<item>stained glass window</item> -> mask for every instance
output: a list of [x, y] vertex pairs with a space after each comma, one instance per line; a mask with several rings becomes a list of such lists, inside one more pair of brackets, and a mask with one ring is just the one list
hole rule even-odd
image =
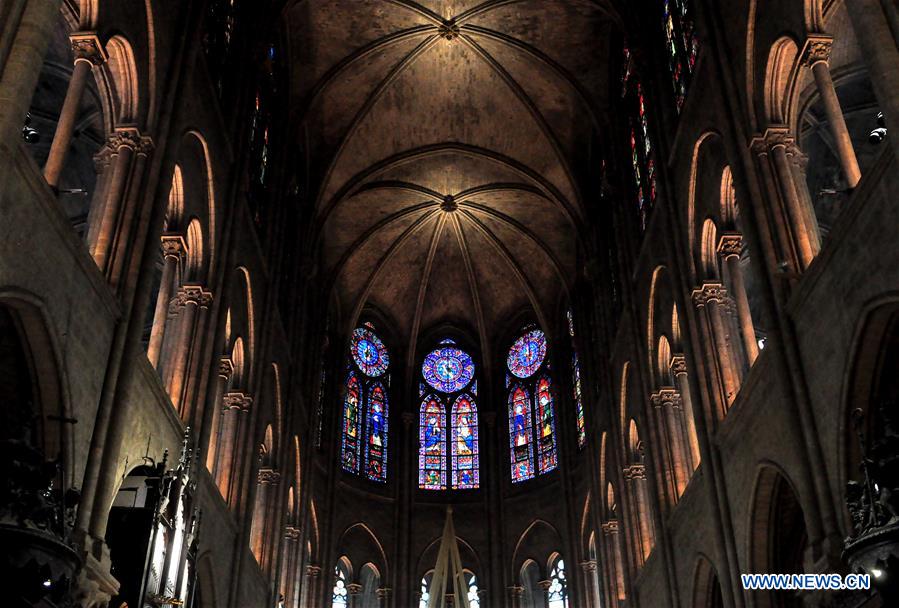
[[452, 488], [457, 489], [474, 489], [479, 487], [478, 436], [478, 419], [476, 405], [469, 395], [463, 394], [456, 399], [451, 412], [452, 428]]
[[430, 395], [421, 403], [420, 417], [419, 487], [423, 489], [436, 490], [446, 489], [447, 458], [446, 453], [446, 419], [445, 404], [435, 395]]
[[368, 393], [367, 418], [366, 465], [365, 469], [367, 477], [374, 481], [386, 482], [387, 443], [388, 435], [388, 402], [385, 389], [382, 384], [378, 383], [371, 387]]
[[585, 414], [581, 386], [581, 377], [579, 359], [576, 345], [574, 340], [575, 336], [574, 318], [571, 310], [569, 308], [566, 313], [569, 335], [571, 339], [572, 349], [572, 395], [575, 406], [576, 418], [576, 425], [578, 448], [584, 448], [586, 441]]
[[548, 376], [542, 376], [537, 384], [537, 392], [538, 454], [539, 473], [545, 473], [555, 469], [557, 465], [557, 454], [555, 438], [555, 428], [554, 405], [551, 388], [551, 384]]
[[368, 328], [358, 328], [353, 332], [351, 349], [354, 360], [362, 372], [371, 377], [379, 377], [386, 371], [389, 364], [389, 356], [383, 342]]
[[633, 56], [629, 49], [625, 46], [624, 51], [624, 68], [622, 76], [622, 102], [629, 117], [629, 135], [630, 153], [635, 195], [641, 228], [645, 230], [649, 215], [655, 202], [657, 190], [657, 181], [654, 149], [650, 133], [644, 90], [637, 74]]
[[342, 608], [348, 606], [348, 593], [346, 579], [346, 575], [340, 567], [335, 567], [335, 583], [332, 592], [332, 608]]
[[568, 601], [567, 584], [564, 561], [562, 559], [558, 559], [550, 574], [550, 585], [547, 591], [548, 608], [568, 608]]
[[[429, 387], [437, 392], [429, 395], [422, 403], [420, 439], [419, 485], [421, 489], [435, 490], [454, 489], [477, 489], [479, 485], [479, 464], [478, 419], [476, 402], [477, 386], [474, 363], [470, 355], [455, 346], [455, 342], [445, 338], [423, 361], [421, 373], [424, 383], [420, 383], [420, 397]], [[444, 426], [449, 405], [449, 427]]]
[[534, 462], [530, 397], [527, 391], [517, 384], [510, 394], [509, 401], [509, 417], [511, 460], [512, 466], [511, 473], [513, 482], [518, 482], [530, 479], [534, 476]]
[[427, 608], [430, 600], [429, 585], [431, 576], [433, 575], [429, 574], [421, 579], [420, 595], [419, 608]]
[[511, 347], [507, 359], [507, 365], [510, 373], [507, 377], [509, 420], [511, 478], [515, 484], [532, 478], [537, 474], [542, 474], [554, 470], [558, 464], [556, 444], [555, 408], [549, 371], [549, 364], [546, 360], [547, 346], [545, 335], [538, 329], [532, 329], [525, 332]]
[[664, 32], [670, 72], [677, 111], [681, 110], [686, 97], [691, 77], [694, 70], [699, 48], [699, 42], [695, 32], [692, 9], [690, 0], [662, 0], [662, 24]]
[[444, 347], [431, 352], [426, 358], [422, 367], [422, 373], [426, 382], [435, 389], [445, 393], [452, 393], [464, 389], [472, 380], [474, 373], [474, 365], [470, 356], [458, 348]]
[[359, 381], [355, 373], [350, 371], [346, 381], [343, 414], [342, 451], [342, 466], [345, 471], [353, 473], [359, 473], [359, 461], [361, 426], [360, 393]]
[[383, 483], [387, 481], [388, 440], [389, 420], [389, 355], [385, 345], [370, 327], [359, 327], [352, 333], [347, 364], [349, 368], [344, 400], [342, 466], [345, 471], [363, 475], [369, 480]]
[[478, 594], [479, 590], [476, 575], [466, 572], [466, 576], [468, 585], [468, 591], [467, 596], [469, 604], [469, 608], [480, 608], [480, 597]]
[[516, 376], [523, 379], [532, 376], [543, 363], [546, 353], [546, 341], [544, 333], [537, 328], [526, 333], [517, 340], [510, 349], [507, 360], [509, 370]]

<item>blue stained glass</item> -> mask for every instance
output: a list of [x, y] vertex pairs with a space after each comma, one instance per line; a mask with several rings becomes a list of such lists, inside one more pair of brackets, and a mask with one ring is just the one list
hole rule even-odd
[[359, 473], [360, 441], [361, 428], [360, 391], [358, 378], [354, 372], [349, 372], [346, 382], [345, 389], [342, 441], [342, 466], [345, 471], [353, 473]]
[[366, 459], [366, 474], [369, 479], [380, 482], [386, 482], [387, 474], [388, 407], [388, 401], [384, 387], [378, 382], [368, 392]]
[[532, 434], [532, 419], [530, 399], [528, 392], [522, 386], [515, 386], [509, 395], [509, 417], [511, 464], [511, 473], [512, 481], [516, 483], [530, 479], [534, 476], [534, 456]]
[[452, 393], [464, 389], [471, 381], [474, 375], [474, 364], [470, 356], [462, 350], [452, 347], [444, 347], [433, 351], [426, 357], [422, 367], [422, 374], [426, 382], [435, 389], [447, 393]]
[[452, 409], [452, 489], [475, 489], [479, 487], [478, 436], [478, 421], [476, 403], [467, 395], [461, 395], [456, 400]]
[[446, 414], [445, 407], [441, 399], [434, 395], [430, 395], [422, 403], [420, 411], [419, 487], [422, 489], [437, 490], [446, 490], [447, 457], [446, 452]]
[[543, 375], [537, 383], [537, 410], [538, 436], [538, 461], [540, 474], [545, 473], [557, 468], [557, 456], [555, 436], [555, 428], [554, 405], [549, 378]]
[[370, 330], [366, 328], [358, 328], [353, 332], [351, 350], [356, 365], [369, 377], [378, 377], [386, 371], [389, 365], [389, 356], [386, 348], [382, 341]]
[[540, 368], [545, 358], [547, 347], [545, 335], [541, 330], [535, 329], [526, 333], [517, 340], [510, 349], [507, 359], [508, 369], [516, 376], [523, 379], [530, 377]]

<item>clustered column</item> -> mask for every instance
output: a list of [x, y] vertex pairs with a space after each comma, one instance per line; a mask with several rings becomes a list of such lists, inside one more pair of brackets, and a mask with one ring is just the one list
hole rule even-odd
[[177, 272], [186, 249], [186, 245], [181, 235], [167, 234], [161, 237], [161, 247], [163, 255], [163, 269], [150, 338], [147, 352], [148, 358], [153, 366], [158, 369], [170, 302], [176, 283]]
[[633, 514], [636, 520], [631, 528], [636, 536], [634, 544], [639, 552], [638, 558], [640, 564], [644, 563], [653, 545], [653, 536], [649, 519], [649, 498], [647, 493], [645, 464], [641, 463], [634, 463], [623, 469], [623, 476], [629, 491], [628, 495], [632, 497], [634, 503]]
[[214, 476], [217, 470], [216, 466], [222, 444], [223, 418], [223, 412], [222, 407], [224, 395], [234, 371], [234, 365], [228, 357], [222, 357], [219, 362], [218, 371], [213, 389], [213, 399], [210, 403], [214, 404], [211, 423], [211, 431], [207, 453], [207, 468]]
[[654, 410], [657, 414], [658, 427], [662, 433], [664, 442], [669, 456], [670, 483], [672, 492], [672, 498], [675, 502], [686, 486], [692, 471], [687, 464], [689, 456], [685, 447], [686, 440], [681, 413], [680, 397], [677, 391], [671, 388], [664, 388], [652, 394], [650, 399]]
[[680, 396], [680, 400], [683, 410], [683, 414], [687, 437], [689, 453], [692, 459], [690, 468], [694, 471], [701, 461], [698, 439], [695, 426], [695, 421], [686, 360], [683, 354], [672, 355], [670, 366], [671, 372], [675, 379]]
[[707, 282], [692, 292], [692, 299], [700, 314], [700, 328], [702, 332], [703, 348], [706, 359], [713, 368], [714, 379], [721, 388], [719, 416], [723, 417], [735, 398], [739, 387], [736, 371], [730, 351], [729, 338], [721, 305], [726, 304], [727, 292], [722, 284]]
[[511, 586], [507, 588], [510, 602], [510, 608], [521, 608], [522, 600], [524, 589], [520, 586]]
[[100, 65], [105, 62], [108, 56], [95, 32], [81, 32], [70, 35], [72, 51], [74, 56], [74, 66], [48, 157], [44, 169], [44, 176], [48, 184], [53, 188], [57, 188], [71, 142], [79, 109], [88, 78], [94, 66]]
[[316, 605], [315, 596], [318, 582], [322, 569], [319, 565], [308, 565], [306, 568], [306, 578], [303, 595], [304, 599], [303, 604], [304, 608], [311, 608]]
[[594, 560], [585, 560], [578, 563], [584, 574], [584, 578], [586, 582], [586, 594], [588, 605], [592, 608], [597, 608], [600, 604], [598, 597], [598, 591], [596, 583], [596, 578], [597, 562]]
[[234, 467], [237, 440], [246, 421], [248, 413], [253, 401], [252, 397], [242, 392], [230, 392], [225, 395], [223, 402], [222, 440], [217, 459], [216, 472], [216, 482], [223, 496], [227, 502], [232, 503], [231, 493], [235, 474]]
[[758, 355], [758, 348], [742, 269], [740, 263], [740, 258], [742, 251], [742, 236], [738, 233], [726, 233], [721, 236], [717, 249], [726, 266], [731, 284], [731, 292], [735, 301], [736, 305], [740, 329], [749, 366], [753, 364]]
[[184, 285], [170, 305], [169, 315], [178, 316], [178, 331], [171, 358], [172, 363], [167, 382], [168, 390], [173, 405], [179, 414], [183, 414], [181, 406], [184, 395], [185, 381], [189, 364], [195, 354], [197, 348], [199, 323], [197, 318], [198, 314], [206, 311], [212, 302], [212, 293], [201, 286], [195, 285]]

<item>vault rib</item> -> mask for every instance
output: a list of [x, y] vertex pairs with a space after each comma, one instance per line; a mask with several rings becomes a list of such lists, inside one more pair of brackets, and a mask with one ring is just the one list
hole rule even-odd
[[407, 365], [410, 370], [414, 364], [416, 353], [416, 348], [417, 338], [420, 328], [422, 312], [435, 256], [444, 227], [446, 223], [446, 213], [441, 213], [431, 239], [423, 273], [417, 296], [416, 305], [410, 336], [410, 342], [407, 351]]
[[486, 327], [477, 279], [471, 260], [470, 251], [457, 214], [451, 214], [451, 221], [462, 255], [473, 303], [481, 346], [482, 359], [489, 375], [491, 357], [489, 341], [487, 335]]

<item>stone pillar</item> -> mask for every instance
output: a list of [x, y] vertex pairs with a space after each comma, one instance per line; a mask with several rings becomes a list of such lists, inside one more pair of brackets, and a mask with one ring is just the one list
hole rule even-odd
[[361, 602], [360, 598], [361, 594], [363, 588], [361, 584], [357, 583], [351, 583], [347, 585], [347, 589], [349, 597], [349, 608], [361, 608]]
[[688, 445], [688, 451], [691, 457], [691, 470], [695, 470], [701, 460], [693, 408], [685, 355], [677, 354], [672, 357], [670, 365], [671, 371], [675, 379], [680, 394]]
[[195, 285], [184, 285], [171, 304], [170, 313], [180, 311], [178, 323], [178, 335], [172, 355], [171, 370], [167, 388], [174, 407], [181, 415], [182, 411], [183, 393], [190, 355], [196, 348], [197, 328], [196, 317], [200, 308], [207, 308], [211, 304], [212, 294], [201, 286]]
[[92, 254], [98, 267], [106, 274], [109, 269], [114, 247], [120, 227], [120, 219], [124, 198], [128, 183], [131, 177], [135, 153], [147, 143], [136, 128], [127, 128], [117, 128], [109, 137], [107, 143], [111, 157], [111, 172], [103, 201], [94, 200], [94, 205], [98, 205], [96, 217], [91, 219], [91, 226], [89, 232], [89, 241]]
[[[724, 321], [722, 315], [721, 304], [725, 302], [728, 293], [721, 283], [705, 283], [692, 292], [692, 299], [700, 314], [702, 321], [708, 328], [708, 339], [710, 343], [706, 345], [706, 351], [712, 355], [709, 360], [710, 363], [716, 363], [719, 374], [718, 380], [723, 391], [723, 408], [729, 408], [735, 398], [739, 388], [737, 377], [729, 351], [730, 347]], [[721, 411], [720, 416], [727, 412]]]
[[235, 368], [229, 358], [224, 357], [220, 360], [216, 380], [213, 387], [213, 410], [209, 443], [206, 450], [206, 463], [207, 469], [215, 478], [218, 453], [222, 440], [222, 408], [224, 395]]
[[747, 361], [751, 367], [758, 355], [758, 347], [741, 265], [740, 258], [742, 251], [742, 236], [738, 233], [724, 233], [721, 237], [717, 249], [719, 254], [725, 263], [731, 283], [730, 290], [736, 304], [739, 325], [743, 340]]
[[176, 280], [176, 274], [183, 255], [186, 250], [186, 245], [181, 235], [162, 235], [161, 240], [161, 246], [163, 254], [163, 268], [148, 348], [147, 355], [152, 365], [159, 370], [159, 362], [164, 336], [169, 307]]
[[814, 214], [813, 210], [805, 208], [798, 187], [808, 187], [804, 184], [797, 185], [790, 159], [787, 152], [791, 152], [795, 146], [793, 138], [784, 130], [770, 131], [765, 135], [768, 143], [777, 187], [780, 193], [788, 215], [793, 236], [803, 269], [808, 267], [814, 258], [817, 248], [808, 229], [809, 214]]
[[121, 285], [128, 271], [130, 261], [133, 255], [141, 256], [142, 252], [143, 233], [139, 231], [139, 221], [144, 194], [143, 187], [148, 159], [154, 148], [154, 143], [149, 136], [140, 136], [136, 147], [131, 176], [119, 202], [121, 219], [115, 231], [113, 243], [109, 256], [107, 276], [110, 283], [117, 287]]
[[317, 588], [318, 580], [321, 574], [322, 568], [316, 565], [307, 565], [306, 569], [305, 580], [303, 592], [304, 599], [303, 604], [304, 608], [312, 608], [316, 605], [315, 596]]
[[689, 480], [691, 471], [688, 462], [690, 458], [686, 445], [686, 439], [681, 418], [681, 411], [680, 396], [676, 390], [669, 388], [662, 388], [652, 396], [652, 402], [655, 409], [660, 412], [660, 419], [665, 429], [665, 433], [670, 443], [669, 450], [671, 457], [671, 463], [676, 492], [675, 499], [683, 492]]
[[509, 597], [510, 608], [521, 608], [522, 602], [522, 598], [524, 590], [522, 586], [511, 586], [507, 588]]
[[610, 581], [611, 585], [609, 593], [613, 608], [619, 606], [620, 602], [626, 599], [626, 590], [623, 567], [624, 563], [621, 548], [619, 534], [619, 528], [617, 519], [610, 519], [602, 525], [603, 536], [605, 537], [611, 563]]
[[284, 547], [282, 552], [281, 577], [280, 585], [282, 590], [283, 604], [284, 608], [296, 608], [298, 605], [298, 599], [296, 596], [297, 582], [297, 575], [296, 570], [298, 566], [297, 561], [299, 549], [301, 533], [300, 529], [294, 526], [287, 524], [284, 529], [283, 541]]
[[837, 149], [837, 154], [849, 187], [854, 189], [860, 180], [861, 174], [857, 159], [829, 69], [829, 61], [833, 40], [831, 36], [817, 35], [811, 35], [808, 39], [803, 57], [803, 63], [811, 68], [827, 118], [832, 137]]
[[635, 544], [640, 564], [644, 563], [652, 547], [653, 542], [651, 529], [648, 497], [646, 491], [646, 482], [645, 465], [641, 463], [634, 463], [623, 469], [623, 476], [630, 494], [633, 498], [634, 506], [633, 511], [636, 518], [634, 526], [637, 536]]
[[254, 509], [251, 530], [252, 536], [250, 542], [260, 566], [264, 572], [269, 573], [271, 560], [270, 544], [272, 540], [272, 532], [274, 528], [270, 508], [272, 502], [272, 494], [276, 494], [281, 477], [280, 472], [268, 467], [261, 467], [257, 474], [257, 484], [255, 502], [256, 508]]
[[391, 593], [391, 588], [383, 587], [376, 590], [378, 600], [378, 604], [379, 608], [388, 608], [389, 604], [389, 600]]
[[596, 586], [597, 578], [596, 574], [597, 568], [597, 562], [594, 560], [585, 560], [578, 563], [584, 574], [585, 586], [585, 591], [587, 602], [589, 608], [599, 608], [601, 605], [601, 600], [599, 599], [597, 585]]
[[89, 76], [94, 66], [104, 63], [108, 56], [95, 32], [79, 32], [70, 36], [74, 60], [74, 67], [44, 170], [44, 176], [47, 182], [52, 188], [56, 189], [63, 169], [76, 123], [79, 108]]
[[229, 392], [224, 396], [223, 403], [222, 443], [218, 452], [216, 470], [216, 482], [226, 502], [231, 503], [231, 494], [233, 482], [237, 473], [234, 469], [236, 460], [234, 452], [237, 447], [237, 439], [240, 435], [240, 430], [253, 401], [252, 397], [242, 392]]
[[537, 582], [538, 589], [541, 589], [543, 598], [543, 608], [549, 608], [549, 590], [552, 584], [552, 580], [542, 580]]

